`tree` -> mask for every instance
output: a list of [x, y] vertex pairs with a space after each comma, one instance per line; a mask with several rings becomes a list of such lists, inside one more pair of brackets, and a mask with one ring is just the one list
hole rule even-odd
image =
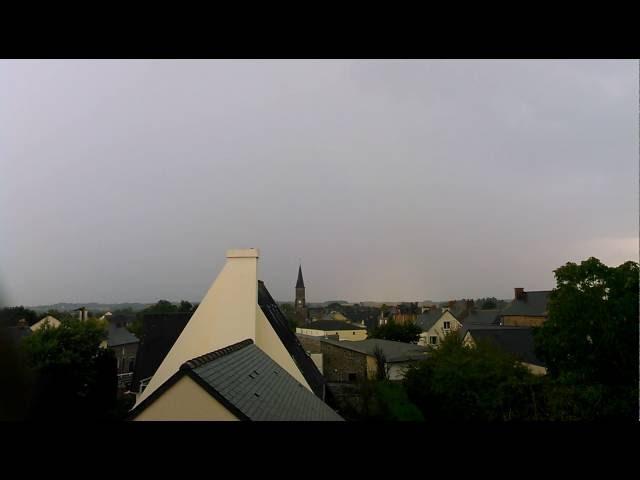
[[421, 328], [417, 325], [411, 322], [403, 324], [399, 324], [392, 321], [387, 322], [389, 323], [376, 327], [371, 333], [369, 338], [376, 338], [396, 341], [408, 343], [417, 343], [422, 332]]
[[183, 300], [181, 300], [177, 308], [177, 311], [182, 312], [190, 312], [193, 310], [193, 306], [190, 302]]
[[14, 307], [7, 307], [0, 309], [0, 327], [4, 326], [5, 327], [13, 326], [17, 325], [18, 321], [22, 319], [26, 320], [29, 326], [31, 326], [39, 320], [38, 315], [35, 311], [28, 309], [23, 306], [18, 306]]
[[511, 355], [499, 349], [490, 343], [478, 342], [476, 347], [466, 347], [459, 335], [453, 333], [445, 336], [438, 349], [431, 352], [428, 358], [409, 368], [406, 374], [404, 382], [409, 399], [420, 409], [426, 420], [441, 421], [477, 420], [484, 421], [502, 421], [535, 418], [536, 414], [531, 385], [537, 381], [530, 372]]
[[497, 300], [495, 297], [491, 297], [482, 300], [481, 307], [482, 310], [487, 310], [496, 309], [497, 307]]
[[389, 368], [387, 364], [386, 357], [383, 350], [378, 346], [374, 350], [374, 356], [376, 363], [377, 370], [376, 371], [376, 378], [379, 380], [387, 380], [389, 375]]
[[56, 418], [71, 419], [112, 419], [116, 407], [117, 384], [116, 361], [113, 352], [109, 349], [104, 349], [99, 346], [106, 337], [106, 330], [104, 322], [93, 319], [83, 321], [74, 319], [62, 321], [58, 329], [47, 325], [25, 338], [22, 345], [27, 356], [27, 362], [36, 374], [33, 400], [30, 417], [35, 418], [50, 418], [53, 414]]
[[146, 314], [158, 314], [184, 312], [190, 312], [193, 307], [189, 302], [182, 300], [178, 306], [166, 300], [160, 300], [156, 303], [148, 306], [136, 314], [136, 320], [126, 327], [128, 330], [140, 339], [142, 339], [143, 333], [143, 319]]
[[289, 303], [283, 303], [278, 306], [280, 310], [286, 319], [289, 327], [294, 333], [298, 325], [298, 322], [296, 317], [296, 313], [293, 305]]
[[576, 382], [612, 385], [638, 385], [638, 304], [639, 268], [638, 263], [629, 261], [617, 267], [608, 267], [592, 256], [578, 265], [570, 262], [555, 270], [557, 285], [550, 295], [548, 320], [534, 332], [538, 355], [545, 361], [552, 378], [564, 377]]
[[548, 389], [549, 405], [557, 419], [637, 419], [638, 379], [638, 337], [639, 333], [638, 314], [639, 264], [631, 261], [616, 267], [609, 267], [592, 257], [578, 264], [570, 262], [555, 270], [557, 285], [550, 295], [548, 318], [542, 326], [534, 330], [537, 355], [546, 362], [549, 374], [553, 382]]

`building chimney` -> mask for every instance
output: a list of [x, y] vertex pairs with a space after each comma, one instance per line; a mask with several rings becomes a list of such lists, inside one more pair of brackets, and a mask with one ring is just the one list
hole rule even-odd
[[515, 299], [518, 300], [524, 300], [526, 299], [526, 295], [524, 291], [524, 288], [514, 288], [515, 295]]
[[448, 307], [449, 309], [453, 308], [454, 304], [455, 304], [455, 300], [449, 300], [448, 303]]

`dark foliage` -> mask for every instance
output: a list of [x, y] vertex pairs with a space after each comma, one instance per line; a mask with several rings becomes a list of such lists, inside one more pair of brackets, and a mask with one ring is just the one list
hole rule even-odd
[[417, 343], [422, 332], [421, 328], [417, 325], [410, 322], [404, 324], [400, 324], [390, 321], [387, 324], [381, 325], [374, 329], [369, 336], [372, 338], [376, 338], [396, 341], [408, 343]]

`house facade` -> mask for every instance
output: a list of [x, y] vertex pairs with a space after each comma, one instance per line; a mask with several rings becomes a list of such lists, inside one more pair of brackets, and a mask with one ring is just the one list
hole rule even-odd
[[507, 326], [523, 326], [530, 327], [542, 325], [547, 318], [548, 314], [548, 306], [550, 291], [526, 291], [522, 288], [514, 288], [514, 299], [501, 311], [501, 324]]
[[347, 341], [359, 341], [367, 338], [367, 329], [362, 325], [356, 325], [344, 320], [328, 320], [323, 319], [314, 321], [304, 326], [296, 328], [296, 334], [300, 334], [317, 337], [337, 336], [340, 340]]
[[[232, 416], [241, 420], [337, 420], [341, 419], [324, 403], [325, 387], [324, 379], [288, 325], [287, 321], [262, 281], [258, 280], [258, 249], [240, 249], [227, 251], [227, 262], [141, 394], [131, 412], [131, 420], [168, 420], [175, 419], [230, 420]], [[195, 414], [192, 406], [194, 402], [205, 405]], [[274, 407], [277, 398], [287, 399], [278, 408]], [[237, 384], [235, 392], [226, 387]], [[163, 408], [154, 408], [155, 403]]]
[[431, 310], [418, 316], [416, 324], [422, 328], [418, 345], [436, 347], [440, 344], [446, 335], [462, 328], [462, 324], [451, 311], [446, 308], [444, 310], [436, 309]]
[[376, 350], [381, 351], [385, 358], [385, 372], [389, 380], [399, 380], [403, 379], [407, 368], [415, 362], [425, 358], [428, 352], [427, 348], [418, 345], [379, 339], [371, 339], [355, 342], [344, 342], [328, 339], [321, 339], [321, 347], [324, 375], [327, 382], [346, 383], [358, 383], [366, 379], [376, 378], [378, 371], [378, 362], [376, 358]]

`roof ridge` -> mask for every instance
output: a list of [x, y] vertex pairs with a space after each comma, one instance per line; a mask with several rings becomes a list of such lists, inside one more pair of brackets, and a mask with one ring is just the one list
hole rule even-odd
[[188, 370], [196, 368], [217, 359], [239, 350], [254, 343], [252, 339], [246, 339], [236, 343], [194, 358], [184, 363], [180, 366], [180, 370]]

